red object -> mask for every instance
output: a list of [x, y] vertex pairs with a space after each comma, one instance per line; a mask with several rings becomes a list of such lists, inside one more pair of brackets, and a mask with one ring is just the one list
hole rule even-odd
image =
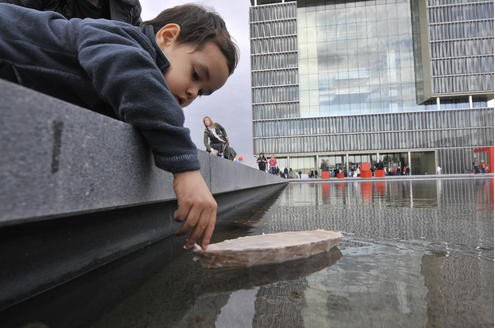
[[384, 169], [376, 169], [375, 172], [375, 177], [383, 177], [385, 176], [385, 172]]
[[328, 171], [322, 171], [321, 176], [322, 179], [328, 179], [330, 176], [330, 172]]
[[343, 172], [341, 172], [337, 174], [337, 178], [344, 178], [345, 176]]
[[377, 194], [381, 196], [384, 196], [386, 192], [386, 183], [383, 181], [376, 181], [376, 183], [375, 185]]
[[487, 170], [484, 172], [489, 173], [493, 173], [494, 171], [494, 147], [492, 146], [488, 147], [486, 147], [478, 148], [474, 149], [474, 152], [487, 152], [488, 154], [488, 158], [489, 166]]
[[360, 170], [363, 171], [369, 171], [370, 169], [370, 163], [368, 162], [362, 162], [360, 165]]
[[370, 178], [372, 177], [372, 173], [370, 169], [370, 163], [368, 162], [362, 162], [360, 165], [360, 177], [363, 178]]
[[322, 183], [321, 185], [322, 195], [322, 199], [324, 200], [328, 200], [330, 197], [330, 184], [328, 183]]
[[360, 184], [360, 188], [361, 194], [363, 201], [368, 202], [369, 202], [372, 200], [373, 194], [373, 183], [371, 182], [361, 182]]
[[372, 172], [370, 170], [366, 170], [366, 171], [361, 170], [360, 173], [360, 177], [363, 178], [371, 178], [372, 176]]
[[244, 157], [243, 159], [243, 156], [239, 156], [238, 159], [239, 161], [243, 161]]

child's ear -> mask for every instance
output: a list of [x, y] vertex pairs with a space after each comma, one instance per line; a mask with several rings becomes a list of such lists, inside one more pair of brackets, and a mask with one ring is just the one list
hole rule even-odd
[[161, 28], [155, 35], [155, 39], [160, 48], [169, 46], [170, 45], [174, 43], [178, 37], [180, 33], [180, 26], [177, 24], [167, 24]]

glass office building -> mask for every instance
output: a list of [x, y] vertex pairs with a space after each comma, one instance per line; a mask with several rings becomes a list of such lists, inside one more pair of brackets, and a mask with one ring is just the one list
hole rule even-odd
[[493, 108], [487, 108], [487, 100], [493, 98], [493, 1], [425, 0], [414, 1], [404, 0], [333, 1], [329, 0], [283, 1], [253, 0], [250, 11], [254, 153], [275, 154], [281, 166], [303, 171], [316, 169], [322, 159], [348, 170], [362, 162], [384, 161], [388, 168], [408, 166], [413, 174], [435, 173], [437, 165], [442, 167], [442, 173], [462, 173], [470, 170], [475, 148], [493, 145]]

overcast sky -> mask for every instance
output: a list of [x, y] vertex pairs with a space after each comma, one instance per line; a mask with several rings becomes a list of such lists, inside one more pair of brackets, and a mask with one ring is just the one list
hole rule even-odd
[[201, 119], [205, 116], [209, 116], [215, 121], [223, 125], [228, 133], [231, 146], [237, 151], [238, 155], [242, 155], [248, 164], [254, 164], [252, 141], [251, 87], [249, 35], [249, 0], [213, 0], [189, 1], [167, 0], [140, 0], [142, 7], [142, 20], [152, 19], [160, 12], [166, 8], [185, 3], [198, 3], [213, 9], [221, 15], [226, 23], [227, 27], [240, 49], [240, 61], [235, 71], [223, 87], [210, 96], [198, 98], [191, 105], [184, 109], [186, 120], [185, 124], [191, 131], [192, 138], [198, 148], [204, 151], [203, 138], [204, 126]]

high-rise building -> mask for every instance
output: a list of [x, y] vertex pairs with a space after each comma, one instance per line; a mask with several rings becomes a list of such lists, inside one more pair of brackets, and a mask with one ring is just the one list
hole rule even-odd
[[353, 1], [331, 0], [307, 0], [289, 1], [251, 0], [250, 16], [254, 153], [275, 154], [281, 168], [288, 167], [298, 170], [315, 170], [324, 159], [330, 166], [350, 170], [362, 162], [370, 162], [372, 166], [381, 159], [389, 169], [407, 166], [412, 174], [434, 174], [438, 165], [443, 173], [463, 173], [471, 170], [475, 148], [493, 146], [494, 121], [493, 108], [488, 108], [487, 101], [493, 98], [494, 61], [493, 0], [369, 0]]

